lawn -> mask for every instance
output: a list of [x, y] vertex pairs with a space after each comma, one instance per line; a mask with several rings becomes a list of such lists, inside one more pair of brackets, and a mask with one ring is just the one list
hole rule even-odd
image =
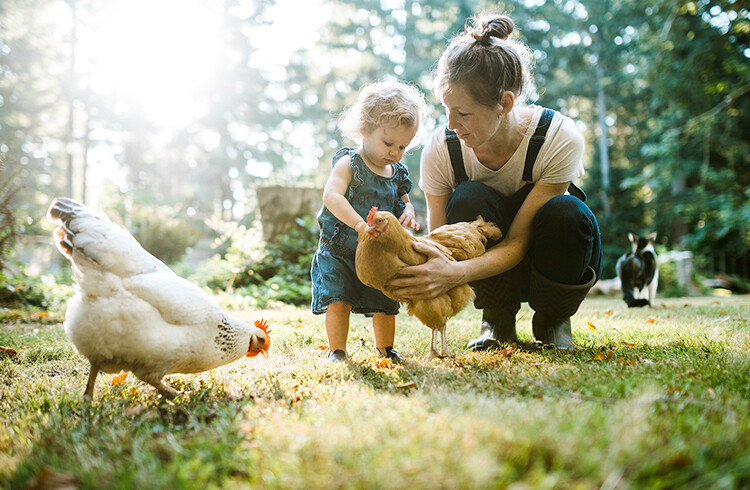
[[89, 367], [64, 336], [61, 315], [0, 310], [0, 344], [18, 353], [0, 352], [0, 488], [75, 486], [82, 488], [412, 488], [748, 488], [750, 476], [750, 297], [744, 295], [661, 300], [655, 308], [628, 309], [620, 299], [588, 298], [574, 318], [574, 340], [582, 347], [574, 352], [531, 351], [531, 310], [524, 306], [519, 315], [519, 345], [497, 353], [467, 353], [465, 345], [478, 331], [480, 313], [468, 308], [448, 325], [449, 344], [456, 358], [425, 362], [430, 332], [404, 313], [397, 320], [397, 349], [409, 359], [399, 366], [376, 357], [369, 320], [353, 316], [349, 343], [350, 363], [326, 364], [323, 318], [295, 308], [232, 312], [242, 319], [266, 318], [273, 329], [270, 357], [248, 358], [204, 374], [169, 376], [165, 381], [182, 393], [173, 401], [163, 401], [151, 387], [129, 376], [100, 375], [93, 404], [81, 399]]

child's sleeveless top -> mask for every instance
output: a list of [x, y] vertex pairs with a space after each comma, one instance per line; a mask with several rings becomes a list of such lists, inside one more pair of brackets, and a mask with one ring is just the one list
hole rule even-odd
[[[401, 197], [411, 191], [412, 183], [409, 177], [407, 168], [400, 162], [393, 165], [394, 172], [391, 177], [382, 177], [372, 172], [367, 166], [355, 148], [345, 147], [338, 150], [332, 158], [332, 166], [345, 155], [350, 155], [350, 165], [353, 171], [353, 177], [345, 196], [356, 212], [365, 220], [372, 206], [377, 206], [379, 210], [387, 210], [399, 218], [405, 209], [405, 204]], [[320, 229], [320, 249], [326, 249], [335, 254], [347, 257], [354, 258], [357, 242], [357, 235], [356, 231], [340, 221], [324, 205], [317, 216]]]

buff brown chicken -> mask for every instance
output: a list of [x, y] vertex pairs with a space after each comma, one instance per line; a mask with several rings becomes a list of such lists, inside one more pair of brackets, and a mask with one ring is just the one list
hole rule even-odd
[[[425, 360], [451, 355], [446, 342], [446, 331], [447, 321], [458, 313], [474, 299], [474, 293], [468, 284], [460, 285], [434, 298], [425, 300], [404, 300], [393, 295], [385, 284], [407, 266], [423, 264], [428, 260], [426, 256], [414, 250], [413, 241], [420, 241], [433, 246], [450, 260], [466, 260], [483, 254], [488, 240], [498, 240], [502, 235], [501, 229], [480, 217], [471, 222], [463, 222], [441, 226], [423, 237], [415, 237], [403, 227], [392, 213], [372, 207], [367, 219], [367, 225], [359, 231], [355, 261], [356, 274], [364, 284], [379, 290], [392, 299], [404, 302], [410, 315], [432, 330], [429, 353]], [[441, 350], [437, 351], [437, 332], [441, 334]]]

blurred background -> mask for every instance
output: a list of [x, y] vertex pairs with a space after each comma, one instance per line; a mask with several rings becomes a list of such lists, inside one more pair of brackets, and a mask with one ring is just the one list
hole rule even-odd
[[[616, 257], [629, 249], [627, 234], [657, 232], [659, 253], [688, 252], [690, 280], [663, 280], [676, 296], [701, 285], [694, 275], [741, 289], [749, 279], [750, 219], [750, 9], [746, 0], [525, 0], [509, 3], [463, 0], [4, 0], [0, 1], [0, 296], [46, 308], [55, 304], [54, 285], [70, 284], [69, 270], [53, 247], [45, 212], [53, 196], [70, 196], [104, 212], [128, 228], [148, 250], [196, 282], [218, 291], [241, 292], [237, 301], [253, 304], [272, 302], [303, 304], [309, 300], [309, 259], [318, 238], [314, 216], [335, 149], [347, 143], [336, 130], [337, 116], [355, 97], [362, 84], [396, 76], [422, 87], [434, 111], [421, 137], [445, 119], [432, 91], [431, 71], [447, 42], [472, 15], [486, 8], [511, 14], [521, 38], [534, 52], [535, 103], [556, 109], [575, 119], [586, 140], [584, 189], [601, 225], [606, 258], [603, 278], [614, 277]], [[405, 157], [414, 183], [419, 181], [419, 145]], [[425, 223], [423, 196], [416, 185], [412, 195], [421, 223]]]

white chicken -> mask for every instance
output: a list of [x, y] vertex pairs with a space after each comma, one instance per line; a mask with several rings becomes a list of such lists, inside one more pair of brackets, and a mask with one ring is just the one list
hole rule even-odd
[[254, 326], [225, 314], [215, 299], [199, 287], [177, 275], [163, 263], [145, 250], [127, 230], [79, 203], [67, 198], [55, 198], [51, 204], [47, 214], [49, 220], [58, 225], [53, 234], [59, 250], [71, 263], [76, 283], [76, 293], [68, 302], [64, 325], [66, 333], [78, 351], [90, 361], [91, 368], [84, 396], [92, 398], [98, 372], [115, 373], [129, 370], [139, 379], [155, 387], [162, 396], [170, 398], [177, 393], [161, 381], [166, 374], [203, 372], [258, 353], [266, 355], [270, 341], [266, 322], [256, 321]]

